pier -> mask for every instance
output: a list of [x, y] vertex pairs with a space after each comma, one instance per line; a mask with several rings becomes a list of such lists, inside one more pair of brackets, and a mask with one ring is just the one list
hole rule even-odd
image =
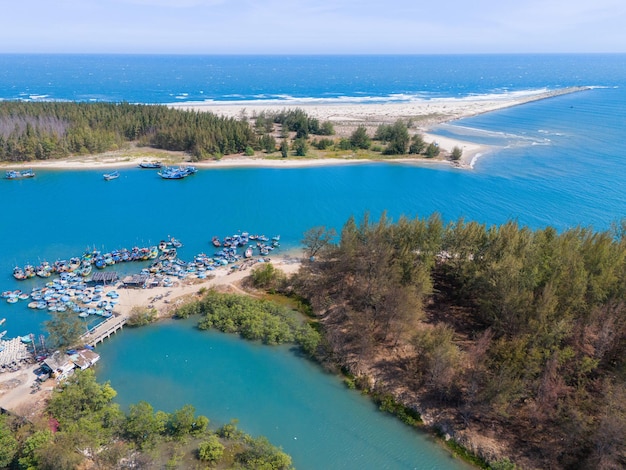
[[122, 329], [128, 320], [128, 316], [123, 314], [118, 314], [109, 318], [81, 336], [85, 343], [93, 347], [102, 342], [113, 334]]

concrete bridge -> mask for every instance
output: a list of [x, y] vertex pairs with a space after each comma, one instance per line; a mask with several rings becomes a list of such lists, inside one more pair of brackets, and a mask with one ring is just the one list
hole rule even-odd
[[115, 314], [86, 333], [81, 336], [84, 343], [94, 347], [105, 339], [108, 338], [119, 330], [123, 329], [128, 320], [128, 316], [120, 314]]

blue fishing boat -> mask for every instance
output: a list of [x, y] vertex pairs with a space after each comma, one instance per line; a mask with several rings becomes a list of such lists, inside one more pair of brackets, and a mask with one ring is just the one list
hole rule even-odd
[[181, 166], [176, 168], [172, 167], [166, 167], [161, 170], [158, 174], [161, 178], [166, 179], [182, 179], [197, 172], [196, 168], [192, 166]]
[[116, 170], [110, 173], [106, 173], [103, 175], [105, 180], [107, 181], [111, 180], [116, 179], [120, 176], [118, 171]]
[[12, 170], [6, 171], [5, 175], [6, 179], [18, 179], [31, 178], [35, 176], [35, 172], [31, 169], [27, 169], [29, 170], [24, 170], [20, 171], [16, 170]]

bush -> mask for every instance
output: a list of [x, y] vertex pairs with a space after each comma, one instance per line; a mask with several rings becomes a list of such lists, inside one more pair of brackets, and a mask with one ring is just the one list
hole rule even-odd
[[366, 130], [365, 126], [360, 125], [351, 135], [350, 142], [353, 148], [362, 149], [368, 149], [371, 144], [371, 140], [367, 134], [367, 130]]
[[200, 460], [213, 463], [218, 461], [222, 458], [224, 451], [224, 447], [221, 443], [216, 435], [211, 435], [208, 440], [201, 443], [198, 450], [198, 457]]
[[308, 149], [308, 144], [306, 138], [302, 137], [299, 137], [294, 140], [293, 146], [295, 153], [296, 156], [306, 156]]
[[131, 309], [131, 310], [127, 324], [128, 326], [135, 327], [144, 326], [149, 324], [155, 321], [157, 317], [157, 313], [156, 309], [144, 307], [136, 306]]
[[320, 150], [326, 150], [326, 149], [331, 147], [334, 145], [334, 141], [331, 139], [326, 138], [322, 138], [313, 142], [312, 145], [316, 148]]

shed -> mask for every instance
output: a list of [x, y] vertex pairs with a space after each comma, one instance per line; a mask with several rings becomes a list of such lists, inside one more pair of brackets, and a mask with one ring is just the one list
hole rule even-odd
[[145, 274], [136, 274], [130, 275], [125, 277], [122, 281], [125, 287], [143, 287], [148, 279], [149, 279], [149, 275]]
[[115, 272], [108, 272], [100, 271], [93, 274], [91, 278], [91, 282], [95, 283], [108, 284], [112, 284], [118, 281], [118, 274]]

